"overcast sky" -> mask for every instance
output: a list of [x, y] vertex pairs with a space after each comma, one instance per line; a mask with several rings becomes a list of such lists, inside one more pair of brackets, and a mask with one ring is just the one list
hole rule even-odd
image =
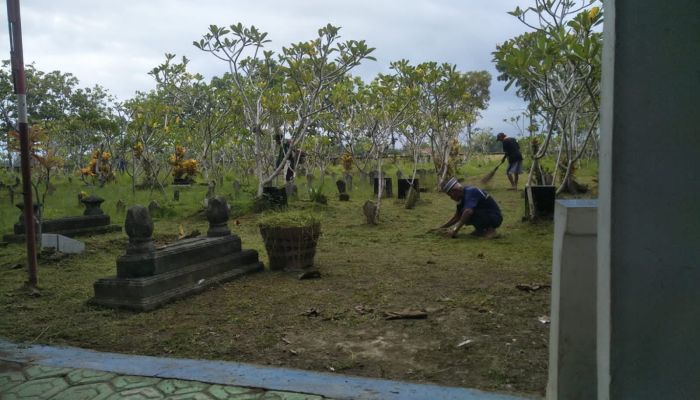
[[[504, 92], [502, 83], [497, 81], [491, 54], [496, 45], [525, 31], [525, 27], [507, 13], [517, 6], [527, 6], [531, 0], [361, 0], [349, 1], [317, 0], [259, 0], [255, 1], [175, 0], [21, 0], [21, 10], [25, 63], [35, 62], [37, 68], [44, 71], [58, 70], [73, 73], [83, 86], [102, 85], [121, 100], [129, 98], [137, 91], [146, 91], [154, 88], [154, 81], [146, 72], [163, 62], [165, 52], [188, 56], [191, 71], [201, 73], [207, 78], [224, 73], [227, 69], [226, 64], [195, 48], [192, 43], [206, 33], [210, 24], [227, 25], [240, 22], [247, 26], [254, 25], [263, 31], [269, 32], [270, 48], [276, 50], [291, 43], [314, 38], [319, 27], [329, 23], [341, 27], [343, 39], [364, 39], [375, 51], [376, 61], [367, 61], [353, 72], [368, 81], [379, 72], [389, 72], [389, 62], [404, 58], [414, 64], [425, 61], [448, 62], [456, 65], [460, 71], [486, 70], [493, 74], [490, 105], [477, 125], [515, 134], [515, 128], [501, 121], [520, 112], [525, 106], [512, 91]], [[1, 59], [9, 59], [9, 42], [6, 28], [0, 31]], [[2, 19], [7, 22], [6, 7], [2, 5]]]

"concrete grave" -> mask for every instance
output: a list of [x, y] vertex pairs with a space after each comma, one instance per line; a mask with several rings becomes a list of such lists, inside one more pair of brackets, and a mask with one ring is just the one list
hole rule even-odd
[[206, 237], [184, 239], [156, 250], [151, 237], [153, 230], [153, 223], [146, 208], [139, 206], [130, 207], [125, 222], [125, 230], [130, 239], [125, 254], [117, 259], [117, 276], [98, 280], [94, 285], [95, 296], [89, 302], [93, 304], [113, 308], [125, 308], [140, 311], [149, 311], [175, 299], [198, 293], [213, 285], [230, 280], [245, 274], [263, 270], [263, 265], [258, 258], [258, 253], [254, 250], [242, 250], [240, 237], [231, 233], [228, 227], [229, 211], [225, 199], [218, 197], [209, 198], [206, 216], [209, 221], [209, 229]]
[[398, 191], [397, 196], [398, 199], [406, 199], [408, 191], [412, 186], [418, 193], [419, 189], [419, 181], [417, 177], [412, 183], [410, 179], [398, 179], [397, 184]]
[[552, 185], [530, 185], [525, 187], [525, 205], [526, 217], [529, 219], [551, 219], [554, 214], [556, 191], [556, 187]]
[[[82, 216], [77, 216], [54, 219], [46, 219], [41, 222], [41, 233], [55, 233], [70, 237], [87, 235], [102, 234], [121, 230], [121, 226], [112, 224], [109, 215], [105, 214], [100, 206], [104, 200], [96, 196], [88, 196], [81, 200], [86, 208]], [[13, 234], [4, 235], [3, 240], [10, 242], [19, 242], [24, 241], [24, 234], [25, 230], [23, 213], [21, 213], [18, 222], [14, 224], [13, 230]], [[23, 203], [15, 205], [21, 210], [23, 210]], [[35, 205], [35, 212], [39, 207]]]
[[339, 200], [342, 201], [349, 201], [350, 197], [346, 191], [346, 185], [345, 181], [341, 180], [337, 180], [336, 183], [337, 188], [339, 193]]
[[419, 196], [419, 191], [414, 189], [414, 188], [409, 187], [406, 197], [405, 208], [408, 209], [413, 209], [416, 205], [419, 199], [420, 195]]
[[125, 213], [126, 211], [126, 204], [121, 199], [117, 201], [116, 206], [116, 212], [119, 214]]
[[233, 187], [234, 195], [237, 199], [240, 195], [241, 187], [241, 183], [237, 180], [236, 179], [233, 183]]
[[374, 181], [378, 176], [378, 174], [376, 170], [371, 170], [368, 175], [370, 183], [374, 182]]
[[307, 185], [309, 187], [311, 187], [315, 178], [313, 174], [310, 173], [306, 175]]
[[162, 209], [161, 205], [155, 200], [153, 200], [149, 203], [148, 208], [148, 210], [150, 214], [154, 214], [159, 213]]
[[[389, 178], [385, 177], [384, 180], [384, 188], [382, 197], [393, 197], [392, 180], [392, 178]], [[378, 178], [374, 178], [374, 194], [378, 196], [379, 190], [379, 180]]]
[[352, 191], [353, 189], [353, 175], [349, 173], [345, 173], [343, 176], [343, 178], [345, 182], [347, 187], [347, 191]]
[[207, 199], [211, 198], [215, 196], [216, 184], [216, 182], [214, 181], [210, 181], [207, 186], [207, 192], [206, 197]]
[[292, 181], [290, 181], [285, 183], [285, 191], [288, 199], [289, 198], [293, 198], [298, 195], [298, 190], [297, 185]]
[[272, 186], [263, 187], [263, 192], [262, 196], [274, 207], [285, 207], [288, 205], [288, 201], [287, 192], [284, 188], [280, 188]]

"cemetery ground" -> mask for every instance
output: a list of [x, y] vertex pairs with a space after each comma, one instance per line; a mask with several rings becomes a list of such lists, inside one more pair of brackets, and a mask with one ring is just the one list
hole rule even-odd
[[[305, 183], [299, 185], [299, 199], [290, 201], [290, 208], [313, 209], [322, 219], [322, 233], [315, 260], [321, 279], [297, 280], [298, 273], [264, 272], [243, 277], [145, 313], [98, 308], [88, 304], [95, 280], [116, 274], [115, 259], [126, 250], [127, 238], [123, 232], [80, 238], [86, 242], [86, 253], [58, 259], [44, 256], [39, 261], [39, 297], [31, 297], [19, 289], [26, 278], [24, 244], [10, 244], [0, 249], [0, 336], [20, 343], [62, 345], [121, 353], [233, 361], [371, 377], [423, 382], [535, 395], [544, 395], [547, 371], [549, 326], [541, 320], [549, 315], [552, 221], [523, 222], [524, 204], [521, 191], [509, 191], [505, 175], [500, 171], [487, 188], [503, 209], [504, 219], [498, 239], [486, 240], [470, 236], [471, 227], [464, 227], [455, 240], [426, 232], [443, 223], [454, 213], [454, 202], [434, 189], [435, 182], [420, 182], [428, 189], [414, 209], [408, 210], [395, 198], [383, 199], [379, 226], [367, 226], [361, 208], [373, 189], [356, 174], [350, 202], [340, 202], [329, 174], [323, 189], [329, 199], [328, 206], [309, 203]], [[166, 195], [141, 190], [133, 199], [127, 181], [101, 188], [84, 186], [75, 178], [72, 183], [61, 177], [45, 211], [47, 218], [81, 214], [76, 195], [81, 189], [107, 199], [102, 208], [112, 217], [112, 223], [123, 224], [125, 214], [115, 211], [116, 200], [146, 205], [152, 195], [165, 209], [154, 215], [156, 244], [176, 242], [180, 225], [187, 234], [196, 229], [206, 235], [207, 221], [200, 209], [207, 187], [196, 184], [181, 193], [179, 202], [173, 201], [172, 187], [166, 187]], [[242, 238], [243, 247], [259, 250], [262, 261], [267, 265], [266, 253], [256, 222], [258, 215], [249, 211], [250, 192], [233, 198], [232, 181], [226, 180], [216, 194], [229, 196], [232, 207], [231, 230]], [[7, 234], [20, 213], [3, 194], [0, 198], [0, 229]], [[493, 160], [459, 170], [468, 184], [474, 184], [496, 164]], [[388, 312], [425, 311], [426, 319], [385, 319]], [[578, 179], [589, 184], [595, 172], [580, 169]]]

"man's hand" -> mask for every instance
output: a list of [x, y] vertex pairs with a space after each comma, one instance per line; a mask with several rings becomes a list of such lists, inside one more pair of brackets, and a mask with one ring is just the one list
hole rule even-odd
[[438, 231], [441, 236], [451, 238], [455, 238], [457, 234], [457, 230], [453, 228], [442, 228], [438, 230]]

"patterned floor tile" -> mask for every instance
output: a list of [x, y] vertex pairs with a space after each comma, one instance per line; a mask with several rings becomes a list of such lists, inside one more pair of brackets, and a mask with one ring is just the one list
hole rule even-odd
[[174, 395], [175, 396], [170, 395], [165, 398], [168, 400], [215, 400], [214, 398], [202, 392], [198, 392], [196, 393], [190, 393], [186, 394]]
[[31, 365], [24, 369], [25, 376], [30, 379], [36, 379], [47, 378], [51, 377], [64, 376], [74, 370], [70, 368], [63, 368], [51, 367], [36, 365]]
[[112, 373], [103, 371], [89, 370], [81, 369], [77, 369], [69, 373], [66, 378], [70, 384], [87, 384], [92, 383], [107, 382], [113, 379], [116, 375]]
[[89, 384], [83, 384], [75, 386], [72, 386], [51, 398], [51, 400], [104, 400], [110, 395], [115, 393], [114, 389], [109, 384], [103, 383], [93, 383]]
[[323, 400], [322, 396], [311, 395], [298, 393], [275, 391], [268, 391], [262, 398], [262, 400]]
[[160, 382], [156, 387], [166, 395], [175, 395], [199, 392], [203, 392], [207, 389], [209, 385], [200, 382], [168, 379]]
[[139, 388], [131, 389], [127, 390], [117, 393], [111, 395], [105, 400], [145, 400], [160, 399], [164, 399], [165, 397], [161, 392], [156, 389], [152, 387], [141, 387]]
[[220, 400], [256, 400], [261, 399], [265, 392], [262, 390], [231, 386], [213, 385], [208, 389], [208, 393], [215, 399]]
[[157, 385], [161, 380], [157, 378], [123, 375], [125, 376], [119, 376], [115, 378], [111, 381], [112, 385], [119, 391], [130, 389], [138, 388], [148, 386], [153, 386]]
[[30, 380], [12, 388], [5, 392], [2, 397], [3, 400], [36, 400], [47, 399], [64, 390], [70, 385], [62, 378], [57, 378], [47, 378]]
[[24, 374], [18, 371], [12, 371], [8, 372], [0, 373], [0, 393], [3, 393], [13, 387], [18, 385], [22, 383], [26, 380]]

